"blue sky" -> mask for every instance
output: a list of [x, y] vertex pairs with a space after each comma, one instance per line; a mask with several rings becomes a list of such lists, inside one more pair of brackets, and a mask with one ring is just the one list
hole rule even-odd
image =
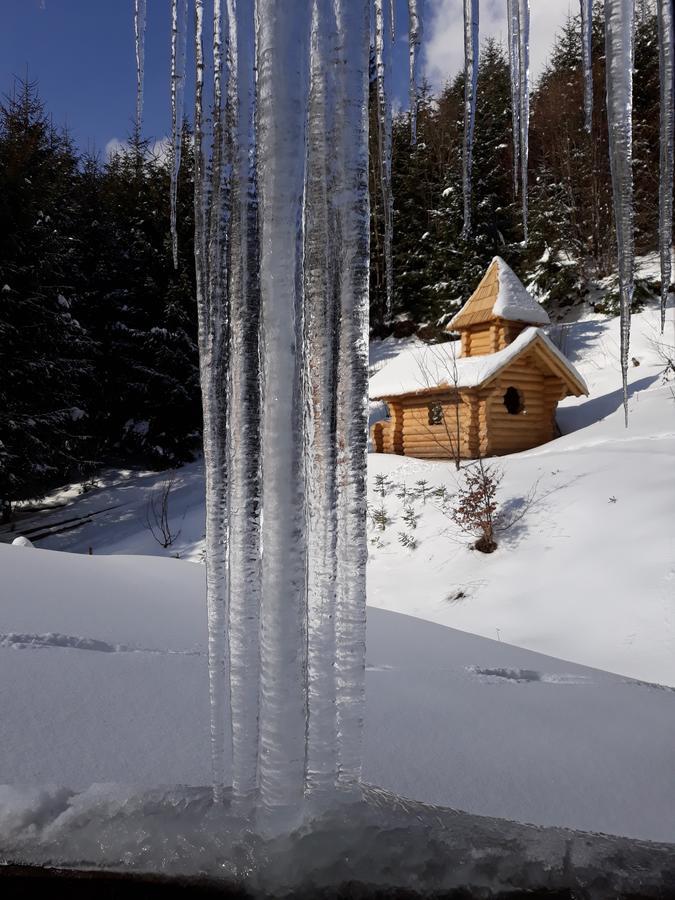
[[[131, 130], [135, 99], [135, 69], [133, 27], [133, 0], [0, 0], [0, 91], [9, 92], [14, 74], [38, 81], [40, 93], [56, 123], [67, 124], [80, 147], [103, 151], [110, 140], [123, 140]], [[170, 0], [148, 0], [144, 129], [145, 136], [160, 140], [169, 130], [169, 76]], [[461, 0], [424, 0], [425, 36], [424, 67], [437, 86], [462, 63]], [[546, 46], [569, 8], [570, 0], [532, 0], [533, 36]], [[407, 1], [397, 0], [398, 36], [394, 59], [394, 92], [404, 103], [407, 92]], [[501, 34], [500, 15], [506, 0], [482, 0], [483, 33]], [[533, 54], [535, 74], [539, 58]]]

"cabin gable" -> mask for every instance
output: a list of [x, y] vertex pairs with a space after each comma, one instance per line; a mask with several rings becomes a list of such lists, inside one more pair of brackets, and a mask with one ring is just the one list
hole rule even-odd
[[457, 354], [457, 344], [443, 344], [407, 350], [373, 379], [373, 398], [387, 401], [390, 411], [389, 421], [373, 426], [373, 444], [376, 450], [426, 458], [471, 459], [526, 450], [549, 441], [559, 433], [554, 419], [558, 402], [566, 396], [587, 394], [586, 384], [574, 367], [535, 324], [549, 319], [504, 261], [496, 257], [473, 295], [448, 326], [461, 334], [461, 354]]

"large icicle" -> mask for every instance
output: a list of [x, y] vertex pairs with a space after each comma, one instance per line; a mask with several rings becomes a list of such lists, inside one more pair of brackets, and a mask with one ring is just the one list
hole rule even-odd
[[339, 215], [339, 255], [341, 319], [339, 345], [337, 425], [339, 439], [337, 464], [338, 504], [336, 647], [336, 670], [339, 783], [350, 794], [360, 784], [365, 690], [366, 564], [367, 557], [366, 508], [367, 485], [368, 355], [369, 215], [368, 182], [368, 118], [369, 4], [366, 0], [336, 0], [337, 15], [345, 83], [338, 124], [342, 165]]
[[661, 332], [664, 332], [667, 299], [670, 286], [672, 270], [673, 181], [674, 155], [674, 116], [673, 111], [675, 67], [674, 28], [672, 0], [657, 0], [660, 84], [660, 176], [659, 199], [659, 236], [661, 279]]
[[385, 0], [374, 0], [375, 16], [375, 46], [376, 70], [378, 138], [378, 164], [379, 168], [383, 211], [384, 229], [385, 299], [384, 319], [387, 323], [391, 317], [393, 306], [393, 259], [392, 252], [393, 230], [393, 200], [391, 186], [391, 167], [392, 135], [391, 112], [387, 90], [388, 72], [386, 57], [386, 42], [384, 12]]
[[582, 66], [584, 90], [584, 109], [586, 130], [590, 134], [592, 130], [593, 102], [592, 42], [592, 32], [593, 0], [580, 0], [582, 57]]
[[340, 153], [335, 119], [337, 103], [335, 54], [339, 52], [333, 0], [313, 0], [307, 162], [304, 211], [305, 231], [304, 263], [306, 374], [307, 385], [306, 428], [308, 443], [306, 474], [308, 537], [307, 595], [308, 611], [308, 707], [306, 787], [314, 803], [334, 791], [337, 774], [337, 731], [334, 660], [335, 656], [335, 617], [337, 510], [336, 456], [338, 437], [336, 428], [339, 292], [339, 223], [336, 219], [333, 203], [339, 183], [336, 174]]
[[232, 701], [233, 789], [235, 800], [247, 807], [254, 798], [257, 788], [258, 764], [260, 654], [259, 638], [261, 579], [260, 539], [261, 507], [260, 484], [261, 465], [260, 446], [260, 424], [261, 406], [259, 345], [260, 303], [255, 141], [254, 7], [250, 0], [228, 0], [229, 46], [228, 124], [232, 171], [232, 201], [229, 232], [230, 374], [229, 464], [230, 472], [230, 661]]
[[634, 11], [633, 0], [605, 0], [605, 42], [608, 130], [618, 256], [618, 265], [621, 311], [621, 365], [626, 426], [628, 422], [628, 386], [627, 382], [631, 308], [634, 288], [634, 219], [632, 163], [632, 121], [633, 25]]
[[417, 109], [418, 105], [417, 90], [417, 60], [422, 37], [422, 22], [419, 10], [418, 0], [408, 0], [409, 24], [409, 100], [410, 112], [411, 144], [415, 146], [417, 138]]
[[468, 238], [471, 230], [472, 166], [473, 145], [479, 60], [479, 0], [464, 0], [464, 49], [465, 53], [464, 74], [465, 81], [464, 102], [463, 177], [464, 214], [462, 235], [464, 239]]
[[524, 242], [528, 241], [528, 173], [529, 151], [529, 50], [530, 28], [530, 0], [517, 0], [518, 6], [519, 73], [519, 94], [520, 154], [523, 232]]
[[264, 549], [261, 612], [260, 796], [269, 827], [283, 823], [299, 809], [304, 785], [306, 706], [306, 546], [304, 464], [304, 392], [302, 259], [303, 247], [302, 204], [305, 162], [310, 0], [293, 0], [293, 16], [279, 3], [257, 0], [257, 138], [261, 242], [260, 275], [262, 319], [263, 407], [262, 423], [263, 501], [262, 541]]
[[134, 25], [136, 70], [137, 80], [136, 103], [136, 131], [140, 135], [142, 124], [144, 73], [145, 41], [146, 21], [146, 0], [134, 0]]
[[187, 10], [187, 0], [172, 0], [171, 76], [171, 102], [172, 124], [170, 197], [170, 225], [174, 268], [178, 268], [177, 205], [178, 181], [181, 159], [184, 98]]
[[513, 152], [513, 185], [514, 197], [518, 197], [520, 177], [520, 60], [519, 25], [518, 0], [507, 0], [508, 48], [510, 75]]
[[227, 371], [226, 360], [227, 310], [222, 296], [213, 296], [213, 277], [211, 271], [209, 219], [206, 214], [206, 170], [203, 141], [204, 99], [203, 0], [195, 0], [195, 57], [196, 75], [194, 124], [195, 232], [195, 255], [200, 367], [203, 415], [203, 437], [206, 495], [206, 556], [209, 676], [211, 711], [211, 738], [214, 796], [216, 802], [222, 802], [226, 781], [226, 754], [230, 744], [230, 691], [227, 629], [228, 617], [228, 499], [226, 443], [227, 425]]

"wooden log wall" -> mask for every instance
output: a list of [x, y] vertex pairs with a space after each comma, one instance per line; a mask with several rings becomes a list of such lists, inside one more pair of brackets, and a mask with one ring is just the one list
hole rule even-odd
[[[492, 386], [490, 396], [486, 401], [487, 431], [488, 435], [487, 455], [499, 455], [531, 448], [552, 439], [554, 435], [554, 415], [555, 407], [554, 396], [559, 396], [563, 387], [559, 378], [547, 379], [532, 357], [528, 355], [520, 358], [506, 369]], [[510, 414], [503, 401], [508, 387], [514, 387], [518, 392], [523, 407], [517, 414]], [[552, 383], [557, 381], [557, 387]]]
[[490, 354], [505, 348], [528, 326], [524, 323], [510, 322], [500, 319], [494, 319], [461, 329], [461, 355], [465, 357]]
[[[473, 420], [475, 414], [471, 396], [474, 392], [460, 391], [458, 399], [450, 392], [403, 399], [403, 452], [407, 455], [423, 458], [436, 459], [456, 459], [458, 446], [460, 458], [470, 458], [474, 456], [477, 437], [477, 425]], [[429, 421], [429, 408], [431, 403], [439, 403], [442, 408], [443, 420], [441, 424], [432, 425]]]

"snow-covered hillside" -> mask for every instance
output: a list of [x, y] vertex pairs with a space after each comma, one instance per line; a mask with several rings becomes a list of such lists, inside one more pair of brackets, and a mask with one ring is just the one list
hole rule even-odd
[[[675, 685], [675, 539], [670, 524], [675, 503], [675, 402], [673, 382], [664, 378], [665, 363], [658, 345], [662, 340], [658, 326], [658, 312], [652, 308], [634, 317], [631, 355], [638, 364], [630, 369], [630, 425], [625, 429], [621, 405], [618, 320], [598, 316], [569, 325], [557, 338], [589, 385], [590, 397], [564, 400], [557, 416], [564, 437], [539, 448], [498, 460], [505, 473], [500, 495], [504, 503], [516, 508], [534, 489], [536, 503], [491, 557], [475, 552], [432, 502], [415, 501], [417, 549], [407, 550], [400, 543], [403, 507], [396, 485], [414, 489], [419, 480], [454, 491], [458, 482], [452, 464], [373, 454], [369, 456], [372, 509], [384, 506], [391, 523], [383, 531], [372, 527], [368, 587], [369, 604], [642, 680]], [[99, 478], [100, 487], [80, 495], [76, 487], [49, 498], [42, 511], [23, 511], [13, 531], [0, 534], [4, 541], [23, 533], [45, 548], [98, 555], [124, 553], [171, 556], [200, 562], [203, 543], [203, 480], [199, 463], [178, 470], [169, 509], [177, 540], [166, 550], [154, 540], [145, 523], [149, 497], [160, 494], [163, 475], [110, 472]], [[410, 347], [410, 342], [389, 341], [372, 346], [373, 372]], [[374, 492], [377, 476], [385, 476], [393, 485], [383, 500]], [[376, 404], [372, 416], [382, 415]]]
[[[473, 551], [430, 500], [415, 500], [417, 549], [402, 547], [400, 484], [412, 488], [421, 480], [454, 491], [457, 477], [452, 464], [370, 454], [369, 461], [373, 508], [384, 504], [391, 523], [382, 531], [373, 525], [369, 577], [368, 692], [365, 774], [367, 781], [412, 799], [545, 825], [562, 825], [674, 842], [675, 769], [671, 749], [675, 740], [675, 691], [646, 682], [675, 685], [675, 541], [671, 525], [675, 496], [675, 401], [658, 348], [657, 313], [650, 310], [634, 318], [629, 429], [624, 428], [620, 394], [618, 321], [598, 319], [571, 324], [564, 349], [590, 385], [590, 397], [566, 401], [559, 411], [562, 438], [535, 450], [503, 458], [502, 501], [516, 505], [536, 485], [537, 502], [490, 557]], [[0, 846], [54, 834], [93, 799], [87, 786], [97, 782], [202, 785], [209, 782], [208, 705], [203, 567], [203, 483], [199, 464], [180, 469], [170, 499], [170, 518], [179, 538], [165, 550], [153, 538], [145, 524], [148, 502], [165, 478], [151, 473], [107, 473], [85, 494], [76, 485], [21, 513], [14, 529], [2, 531], [5, 543], [22, 533], [54, 552], [0, 545], [0, 714], [2, 745], [0, 782], [40, 786], [50, 783], [85, 789], [85, 795], [6, 791], [1, 797]], [[405, 343], [374, 346], [374, 365], [396, 355]], [[383, 498], [375, 490], [380, 475], [392, 482]]]

